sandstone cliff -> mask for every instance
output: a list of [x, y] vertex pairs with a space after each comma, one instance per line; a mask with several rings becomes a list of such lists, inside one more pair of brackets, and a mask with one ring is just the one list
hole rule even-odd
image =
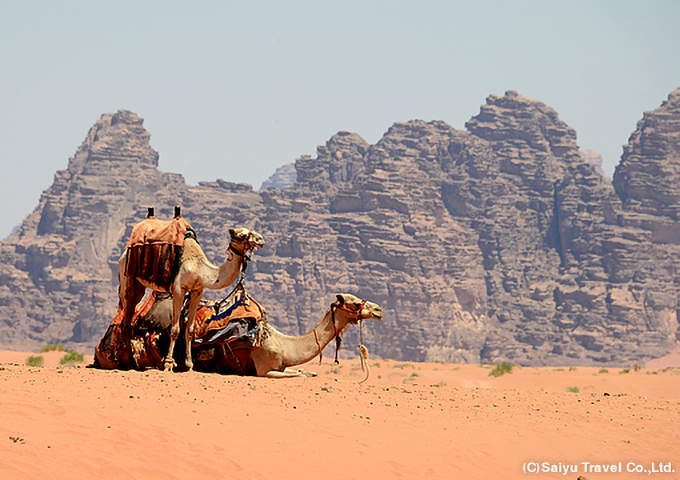
[[[299, 334], [313, 326], [337, 292], [350, 292], [383, 305], [386, 320], [364, 325], [364, 340], [374, 354], [401, 359], [470, 362], [505, 360], [534, 365], [555, 364], [629, 363], [664, 354], [674, 346], [678, 334], [677, 303], [678, 281], [673, 262], [680, 250], [677, 185], [680, 168], [680, 89], [655, 111], [646, 113], [631, 137], [611, 186], [588, 156], [579, 152], [575, 133], [550, 107], [512, 92], [491, 96], [461, 132], [442, 122], [413, 121], [394, 124], [374, 146], [353, 133], [339, 132], [317, 150], [317, 156], [297, 159], [294, 172], [281, 170], [259, 194], [249, 186], [217, 180], [189, 187], [179, 175], [163, 173], [140, 118], [126, 110], [102, 117], [41, 199], [39, 205], [13, 236], [2, 242], [0, 253], [0, 347], [25, 348], [56, 340], [89, 348], [99, 339], [117, 306], [117, 259], [133, 226], [153, 204], [159, 218], [170, 218], [173, 205], [182, 205], [184, 217], [196, 228], [205, 252], [216, 264], [224, 260], [230, 226], [247, 226], [264, 234], [268, 245], [255, 255], [246, 286], [268, 309], [271, 320], [286, 333]], [[350, 329], [345, 344], [356, 346], [357, 329]]]

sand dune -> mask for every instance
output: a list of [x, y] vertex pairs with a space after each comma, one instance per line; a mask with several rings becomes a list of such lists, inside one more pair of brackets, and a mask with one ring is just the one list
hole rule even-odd
[[[671, 469], [676, 472], [653, 472], [656, 479], [680, 478], [680, 369], [634, 370], [587, 368], [514, 368], [512, 373], [493, 378], [488, 366], [404, 362], [371, 359], [370, 379], [362, 385], [352, 383], [364, 378], [357, 361], [344, 360], [340, 365], [309, 363], [305, 368], [318, 372], [318, 377], [277, 380], [188, 373], [102, 371], [82, 367], [59, 367], [59, 353], [45, 354], [45, 367], [24, 366], [29, 353], [0, 351], [0, 479], [65, 478], [150, 479], [231, 478], [322, 479], [407, 478], [452, 479], [589, 478], [637, 478], [641, 474], [626, 473], [628, 469], [660, 470]], [[611, 473], [612, 465], [624, 473]], [[524, 473], [538, 468], [539, 474]]]

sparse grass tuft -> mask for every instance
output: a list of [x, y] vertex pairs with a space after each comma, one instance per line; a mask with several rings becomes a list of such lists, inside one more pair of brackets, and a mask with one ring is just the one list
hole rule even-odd
[[604, 368], [603, 368], [598, 371], [598, 374], [604, 374], [609, 373], [608, 369]]
[[578, 368], [574, 366], [570, 366], [569, 369], [569, 371], [576, 371], [577, 369]]
[[628, 374], [630, 371], [630, 369], [623, 369], [618, 373], [621, 374]]
[[579, 393], [579, 387], [575, 386], [573, 387], [567, 387], [566, 390], [567, 392], [574, 393]]
[[58, 344], [47, 344], [40, 347], [41, 353], [43, 353], [53, 351], [65, 351], [65, 349], [64, 344], [60, 343]]
[[44, 366], [44, 357], [42, 356], [29, 356], [26, 361], [26, 365], [29, 366], [36, 367], [40, 367]]
[[643, 368], [641, 366], [637, 364], [633, 364], [632, 369], [633, 371], [638, 372]]
[[74, 350], [69, 350], [60, 360], [60, 364], [63, 365], [82, 363], [84, 360], [84, 355], [78, 353]]
[[497, 365], [492, 362], [490, 365], [494, 367], [490, 372], [488, 376], [498, 377], [506, 373], [512, 373], [513, 368], [511, 364], [507, 362], [503, 362]]

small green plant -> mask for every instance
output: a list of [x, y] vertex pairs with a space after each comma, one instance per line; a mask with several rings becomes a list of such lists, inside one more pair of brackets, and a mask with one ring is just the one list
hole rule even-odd
[[513, 368], [511, 364], [507, 362], [503, 362], [497, 365], [492, 362], [490, 365], [494, 367], [490, 372], [488, 376], [498, 377], [506, 373], [512, 373]]
[[608, 369], [604, 368], [603, 368], [598, 371], [598, 374], [604, 374], [609, 373]]
[[574, 366], [570, 366], [569, 369], [569, 371], [576, 371], [577, 369], [578, 368]]
[[26, 361], [26, 365], [29, 366], [36, 367], [40, 367], [44, 366], [44, 357], [42, 356], [29, 356]]
[[640, 371], [642, 367], [641, 366], [637, 364], [633, 364], [632, 369], [633, 371], [638, 372]]
[[84, 361], [84, 355], [78, 353], [74, 350], [69, 350], [60, 360], [60, 364], [62, 365], [80, 363]]
[[58, 344], [48, 344], [41, 346], [41, 349], [40, 349], [42, 353], [53, 351], [65, 351], [65, 349], [64, 344], [60, 343]]
[[630, 369], [623, 369], [618, 373], [621, 374], [628, 374], [630, 371]]
[[556, 368], [554, 369], [553, 370], [553, 371], [558, 372], [563, 372], [565, 371], [564, 368]]
[[566, 390], [567, 392], [574, 393], [579, 393], [579, 387], [575, 386], [573, 387], [567, 387]]

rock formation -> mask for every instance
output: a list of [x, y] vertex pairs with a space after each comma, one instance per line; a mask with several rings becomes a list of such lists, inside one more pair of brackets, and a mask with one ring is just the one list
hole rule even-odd
[[[374, 146], [356, 134], [341, 131], [317, 149], [316, 157], [303, 156], [294, 163], [295, 173], [280, 168], [258, 194], [250, 186], [218, 180], [188, 187], [181, 176], [161, 172], [141, 119], [129, 111], [102, 116], [81, 146], [17, 232], [0, 245], [0, 347], [27, 348], [54, 341], [90, 347], [101, 337], [117, 306], [115, 264], [132, 227], [153, 204], [159, 218], [170, 218], [174, 204], [183, 206], [183, 214], [196, 230], [207, 256], [220, 262], [228, 245], [228, 227], [251, 227], [264, 234], [268, 245], [257, 254], [249, 270], [247, 288], [267, 308], [272, 322], [284, 333], [299, 334], [307, 330], [337, 292], [349, 292], [383, 305], [385, 321], [364, 326], [364, 341], [375, 355], [405, 360], [469, 362], [508, 360], [526, 365], [567, 364], [629, 364], [668, 352], [678, 337], [677, 303], [678, 281], [673, 261], [680, 252], [679, 194], [675, 193], [680, 173], [680, 89], [658, 109], [644, 115], [626, 148], [611, 185], [576, 144], [576, 134], [550, 107], [512, 92], [491, 96], [461, 132], [440, 121], [395, 123]], [[345, 344], [356, 345], [358, 329], [349, 329]]]
[[261, 184], [260, 191], [270, 188], [274, 188], [278, 190], [294, 185], [296, 181], [297, 177], [294, 163], [288, 163], [278, 168], [273, 175]]
[[578, 153], [580, 153], [581, 158], [587, 163], [593, 166], [596, 170], [607, 182], [611, 182], [611, 178], [605, 173], [602, 167], [603, 165], [603, 159], [602, 155], [598, 152], [594, 150], [582, 150]]

